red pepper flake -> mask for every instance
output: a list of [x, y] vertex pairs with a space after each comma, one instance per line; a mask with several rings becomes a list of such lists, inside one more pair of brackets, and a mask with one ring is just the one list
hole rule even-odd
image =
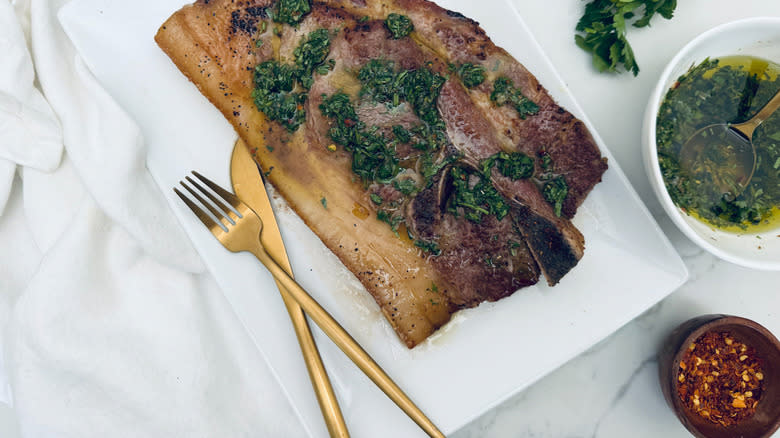
[[762, 395], [764, 375], [761, 359], [757, 355], [754, 348], [743, 343], [727, 332], [707, 332], [690, 345], [680, 362], [677, 378], [678, 382], [678, 396], [687, 409], [698, 414], [712, 422], [728, 428], [753, 416]]

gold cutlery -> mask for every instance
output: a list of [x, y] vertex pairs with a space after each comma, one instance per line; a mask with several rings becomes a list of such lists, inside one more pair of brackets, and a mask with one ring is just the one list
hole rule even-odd
[[[293, 279], [287, 274], [267, 252], [260, 239], [263, 223], [259, 216], [234, 195], [196, 172], [192, 174], [212, 191], [207, 190], [194, 179], [187, 176], [188, 186], [182, 180], [181, 184], [216, 220], [175, 187], [174, 190], [181, 199], [222, 244], [227, 249], [232, 252], [247, 251], [255, 255], [298, 303], [305, 312], [342, 351], [395, 403], [417, 424], [431, 437], [445, 437], [442, 433], [392, 380], [368, 354], [338, 323], [328, 312], [324, 309]], [[232, 208], [226, 207], [225, 202], [229, 204]]]
[[[263, 245], [271, 257], [292, 277], [292, 272], [282, 238], [263, 181], [261, 172], [244, 143], [238, 139], [233, 150], [230, 169], [231, 180], [234, 191], [262, 220], [264, 227], [260, 237]], [[311, 332], [308, 322], [302, 309], [277, 280], [277, 284], [291, 319], [313, 387], [329, 433], [331, 437], [346, 438], [350, 436], [336, 397]]]

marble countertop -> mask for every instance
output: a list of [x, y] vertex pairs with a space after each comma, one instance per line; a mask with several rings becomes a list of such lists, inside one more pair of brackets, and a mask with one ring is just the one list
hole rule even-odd
[[455, 434], [456, 438], [487, 437], [585, 437], [682, 438], [690, 436], [665, 403], [658, 384], [656, 354], [666, 335], [680, 323], [694, 316], [711, 313], [726, 313], [750, 318], [764, 325], [774, 333], [780, 333], [780, 273], [755, 271], [721, 261], [690, 242], [666, 216], [651, 189], [641, 162], [640, 144], [641, 124], [645, 106], [657, 77], [678, 50], [695, 36], [717, 25], [742, 18], [757, 16], [780, 16], [780, 2], [768, 0], [743, 0], [738, 3], [726, 0], [685, 0], [680, 2], [674, 19], [669, 22], [657, 17], [650, 28], [630, 30], [628, 35], [641, 69], [639, 76], [598, 74], [590, 66], [589, 55], [577, 48], [573, 41], [573, 30], [586, 1], [554, 0], [546, 2], [514, 0], [516, 7], [643, 200], [683, 258], [690, 272], [690, 280], [675, 293], [611, 336]]

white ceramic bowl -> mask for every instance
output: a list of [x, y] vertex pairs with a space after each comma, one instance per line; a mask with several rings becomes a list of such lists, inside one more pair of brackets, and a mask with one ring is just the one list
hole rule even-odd
[[643, 128], [643, 160], [652, 186], [666, 212], [683, 233], [700, 246], [720, 258], [747, 267], [766, 270], [780, 270], [780, 228], [758, 234], [735, 234], [715, 229], [686, 214], [674, 204], [665, 187], [659, 165], [656, 146], [656, 125], [658, 110], [666, 93], [680, 76], [707, 58], [715, 58], [732, 55], [752, 55], [780, 63], [780, 18], [759, 17], [741, 20], [721, 25], [702, 34], [687, 44], [668, 64], [650, 98], [645, 114]]

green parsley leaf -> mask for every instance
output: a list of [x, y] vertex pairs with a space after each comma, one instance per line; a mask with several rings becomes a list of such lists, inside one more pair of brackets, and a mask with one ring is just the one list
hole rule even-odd
[[468, 88], [474, 88], [482, 84], [486, 79], [485, 74], [486, 70], [482, 66], [469, 63], [465, 63], [455, 68], [455, 69], [464, 85]]
[[568, 186], [563, 177], [557, 177], [545, 183], [542, 191], [545, 199], [552, 205], [556, 216], [561, 217], [562, 205], [568, 194]]
[[534, 115], [538, 113], [539, 109], [538, 105], [523, 95], [521, 91], [515, 87], [513, 81], [506, 77], [500, 77], [494, 82], [494, 86], [490, 98], [497, 106], [502, 106], [506, 104], [512, 105], [517, 111], [520, 118], [525, 120], [528, 115]]
[[[626, 36], [626, 23], [634, 19], [633, 26], [639, 28], [649, 26], [652, 18], [657, 14], [666, 19], [671, 19], [677, 4], [677, 0], [593, 0], [585, 6], [585, 10], [576, 27], [575, 41], [578, 46], [591, 54], [594, 67], [600, 72], [620, 72], [622, 67], [627, 71], [631, 71], [635, 77], [640, 72], [635, 56]], [[637, 14], [640, 9], [644, 12], [641, 17]]]
[[311, 10], [311, 0], [278, 0], [273, 15], [274, 21], [278, 23], [285, 23], [295, 27]]
[[399, 39], [405, 37], [414, 30], [413, 22], [406, 16], [395, 13], [390, 13], [385, 21], [385, 25], [394, 39]]
[[[428, 241], [417, 239], [419, 240], [415, 240], [414, 244], [425, 252], [431, 253], [432, 255], [437, 256], [441, 254], [441, 250], [438, 245], [435, 241]], [[435, 289], [435, 284], [433, 286]]]

